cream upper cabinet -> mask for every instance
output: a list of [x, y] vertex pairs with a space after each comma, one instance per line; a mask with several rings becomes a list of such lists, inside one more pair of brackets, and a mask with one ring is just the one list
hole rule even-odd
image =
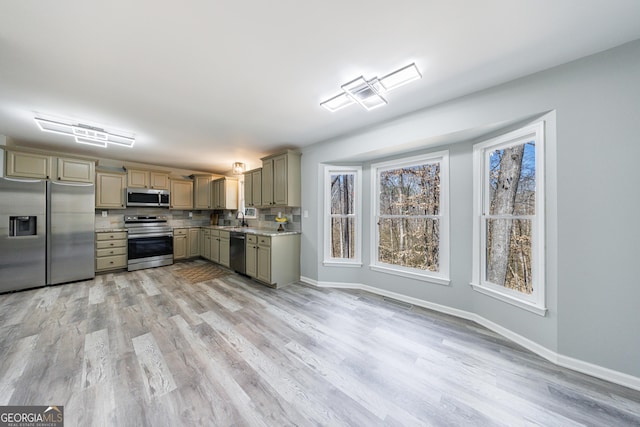
[[138, 169], [127, 169], [127, 186], [131, 188], [140, 188], [161, 189], [168, 190], [170, 189], [169, 174], [165, 172], [160, 172]]
[[262, 174], [261, 195], [261, 201], [263, 206], [270, 206], [274, 205], [273, 196], [273, 163], [272, 159], [263, 160]]
[[211, 198], [212, 194], [211, 185], [212, 177], [209, 175], [194, 175], [194, 209], [212, 209]]
[[189, 180], [171, 179], [170, 182], [170, 209], [176, 209], [189, 210], [193, 209], [193, 181]]
[[245, 207], [251, 207], [255, 206], [253, 202], [252, 183], [252, 171], [248, 171], [243, 174], [244, 178], [244, 201]]
[[96, 208], [123, 209], [125, 208], [126, 175], [123, 173], [97, 171], [96, 176], [96, 187], [95, 191], [96, 203]]
[[300, 153], [292, 151], [287, 151], [284, 153], [266, 157], [262, 159], [263, 163], [262, 174], [262, 206], [278, 206], [299, 207], [301, 204], [301, 168]]
[[95, 168], [95, 162], [88, 160], [84, 160], [68, 158], [57, 158], [57, 179], [62, 181], [83, 182], [91, 183], [94, 182]]
[[142, 170], [128, 169], [127, 172], [127, 187], [134, 188], [149, 188], [150, 182], [149, 183], [150, 177], [150, 172]]
[[12, 177], [18, 177], [40, 179], [56, 179], [61, 181], [82, 182], [93, 183], [95, 172], [95, 160], [80, 159], [60, 157], [43, 154], [13, 151], [6, 151], [6, 175]]
[[226, 177], [217, 179], [212, 182], [211, 190], [212, 196], [212, 208], [217, 209], [226, 209], [233, 210], [238, 209], [238, 179], [233, 177]]
[[170, 190], [170, 185], [169, 174], [164, 172], [158, 172], [150, 171], [150, 188], [155, 189], [159, 189]]
[[38, 154], [7, 151], [6, 154], [6, 175], [14, 177], [24, 177], [28, 178], [47, 179], [51, 177], [52, 161], [51, 156]]
[[262, 168], [260, 168], [245, 172], [244, 177], [244, 187], [245, 207], [257, 207], [262, 205]]

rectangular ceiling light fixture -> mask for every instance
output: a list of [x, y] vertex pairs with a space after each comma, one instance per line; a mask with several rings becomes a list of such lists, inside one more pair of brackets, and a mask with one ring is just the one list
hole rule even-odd
[[326, 109], [332, 112], [336, 111], [349, 105], [353, 104], [355, 101], [345, 93], [342, 93], [328, 100], [321, 103], [320, 105]]
[[389, 74], [383, 77], [379, 80], [381, 85], [383, 86], [386, 92], [404, 85], [410, 82], [420, 79], [422, 76], [415, 64], [413, 63]]
[[108, 144], [114, 144], [128, 147], [132, 147], [136, 139], [132, 136], [127, 136], [108, 131], [102, 128], [80, 123], [68, 123], [37, 117], [33, 118], [41, 131], [55, 133], [64, 135], [73, 136], [76, 142], [101, 147], [106, 148]]
[[370, 82], [366, 81], [362, 76], [342, 86], [343, 91], [368, 111], [384, 105], [388, 102], [382, 97]]
[[403, 85], [421, 78], [422, 76], [414, 62], [413, 63], [390, 73], [379, 79], [375, 77], [369, 80], [367, 80], [362, 76], [341, 86], [343, 92], [319, 104], [329, 111], [334, 112], [355, 103], [359, 104], [368, 111], [387, 104], [387, 100], [383, 96], [383, 94]]

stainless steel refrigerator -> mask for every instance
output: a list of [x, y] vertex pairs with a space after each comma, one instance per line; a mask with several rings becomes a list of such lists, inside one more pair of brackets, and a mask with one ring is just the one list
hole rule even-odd
[[93, 278], [95, 274], [94, 235], [95, 210], [94, 205], [94, 184], [73, 183], [6, 178], [0, 178], [0, 292], [4, 292]]

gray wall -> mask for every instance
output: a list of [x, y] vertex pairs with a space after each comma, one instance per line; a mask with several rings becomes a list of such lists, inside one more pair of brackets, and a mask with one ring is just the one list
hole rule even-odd
[[[303, 210], [310, 214], [302, 220], [302, 276], [323, 282], [360, 283], [474, 313], [560, 354], [640, 378], [640, 309], [640, 287], [636, 267], [640, 253], [640, 224], [634, 217], [640, 209], [640, 167], [636, 165], [640, 152], [640, 40], [632, 43], [540, 73], [420, 111], [357, 133], [307, 147], [302, 158]], [[493, 135], [500, 129], [509, 129], [517, 122], [544, 115], [547, 125], [547, 213], [547, 316], [541, 317], [475, 292], [470, 288], [472, 253], [472, 144], [482, 135]], [[396, 157], [405, 152], [420, 153], [444, 149], [450, 151], [451, 235], [451, 286], [442, 286], [371, 271], [367, 266], [369, 261], [370, 162]], [[336, 162], [358, 163], [364, 166], [363, 207], [363, 268], [322, 267], [322, 188], [320, 164]]]

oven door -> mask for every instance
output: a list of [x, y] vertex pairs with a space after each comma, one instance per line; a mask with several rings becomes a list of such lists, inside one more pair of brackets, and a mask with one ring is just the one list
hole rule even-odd
[[173, 239], [172, 235], [164, 233], [158, 234], [148, 234], [139, 236], [133, 235], [129, 235], [128, 242], [128, 271], [173, 264]]

